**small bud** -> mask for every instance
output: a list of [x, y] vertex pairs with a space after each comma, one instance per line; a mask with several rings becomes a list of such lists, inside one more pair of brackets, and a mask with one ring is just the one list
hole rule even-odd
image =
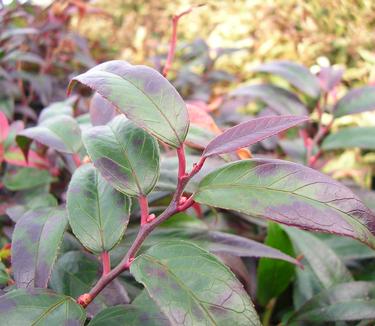
[[129, 259], [125, 264], [125, 268], [128, 269], [129, 269], [131, 265], [134, 260], [134, 257], [133, 257], [129, 258]]
[[86, 294], [83, 294], [77, 298], [76, 302], [80, 305], [85, 308], [92, 300], [92, 298], [90, 294], [88, 293], [84, 293]]
[[183, 196], [182, 195], [179, 202], [179, 206], [183, 205], [187, 200], [187, 197]]
[[146, 222], [148, 223], [152, 222], [156, 217], [155, 214], [151, 214], [147, 217]]

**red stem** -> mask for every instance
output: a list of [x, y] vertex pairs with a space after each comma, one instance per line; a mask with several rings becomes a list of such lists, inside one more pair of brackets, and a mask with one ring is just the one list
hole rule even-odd
[[177, 147], [177, 153], [179, 164], [178, 175], [178, 179], [182, 179], [186, 174], [186, 160], [184, 148], [184, 147], [183, 143], [178, 149]]
[[108, 251], [103, 251], [101, 254], [102, 265], [103, 269], [103, 276], [107, 275], [111, 270], [110, 260], [110, 256]]
[[138, 198], [138, 199], [141, 211], [141, 225], [143, 225], [147, 224], [147, 220], [149, 215], [149, 208], [148, 201], [146, 196], [143, 195]]

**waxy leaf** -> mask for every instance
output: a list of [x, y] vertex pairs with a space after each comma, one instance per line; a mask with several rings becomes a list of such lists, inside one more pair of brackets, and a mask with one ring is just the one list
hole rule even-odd
[[298, 322], [313, 322], [321, 324], [326, 322], [363, 320], [371, 319], [375, 319], [375, 282], [349, 282], [347, 283], [342, 283], [321, 292], [303, 305], [298, 311], [293, 314], [289, 320], [289, 323]]
[[144, 290], [132, 303], [131, 305], [126, 305], [111, 307], [101, 311], [91, 320], [88, 326], [102, 326], [115, 325], [138, 326], [172, 326], [172, 325], [161, 311], [160, 309]]
[[114, 105], [97, 93], [95, 93], [92, 98], [90, 104], [90, 120], [93, 126], [105, 125], [106, 124], [114, 118], [118, 114]]
[[213, 139], [207, 146], [202, 155], [206, 157], [219, 154], [232, 152], [240, 148], [249, 146], [253, 144], [269, 137], [303, 122], [308, 120], [308, 117], [290, 116], [268, 116], [259, 118], [244, 122], [227, 130], [222, 134]]
[[253, 71], [260, 72], [264, 72], [273, 74], [278, 75], [285, 79], [294, 86], [306, 94], [314, 98], [319, 97], [320, 93], [319, 81], [307, 68], [299, 64], [293, 62], [287, 61], [274, 61], [267, 63], [263, 64], [255, 68]]
[[56, 102], [52, 103], [41, 111], [39, 116], [38, 119], [38, 124], [39, 124], [48, 119], [51, 118], [62, 115], [73, 117], [73, 107], [71, 101], [72, 100], [67, 99], [69, 100], [58, 102]]
[[227, 325], [235, 323], [237, 325], [260, 325], [256, 312], [250, 299], [244, 289], [242, 284], [237, 280], [230, 270], [215, 257], [195, 245], [182, 241], [170, 241], [157, 244], [136, 258], [133, 262], [130, 269], [136, 280], [144, 285], [150, 295], [161, 309], [172, 325], [184, 324], [189, 325], [211, 324], [216, 325]]
[[46, 288], [51, 274], [52, 268], [58, 253], [68, 221], [66, 216], [65, 209], [54, 207], [52, 208], [41, 208], [29, 211], [24, 215], [21, 218], [16, 224], [12, 239], [12, 255], [11, 253], [13, 273], [16, 284], [19, 288], [31, 287]]
[[18, 289], [10, 292], [0, 297], [0, 315], [1, 325], [7, 326], [26, 325], [44, 326], [57, 325], [72, 325], [83, 326], [86, 318], [86, 314], [83, 308], [75, 302], [73, 298], [63, 295], [59, 295], [45, 289]]
[[261, 217], [285, 224], [311, 230], [338, 234], [355, 238], [375, 249], [375, 216], [349, 189], [338, 182], [319, 172], [304, 166], [286, 161], [266, 159], [254, 159], [231, 163], [207, 175], [200, 183], [198, 190], [194, 196], [195, 201], [202, 204], [238, 211], [247, 214]]
[[114, 189], [99, 173], [92, 164], [85, 164], [75, 171], [70, 182], [67, 194], [67, 204], [69, 223], [75, 235], [87, 249], [93, 252], [98, 253], [111, 250], [121, 239], [125, 231], [129, 219], [131, 202], [128, 198]]
[[298, 254], [302, 253], [305, 259], [309, 264], [320, 283], [322, 287], [329, 288], [334, 285], [344, 282], [351, 282], [353, 279], [349, 271], [341, 260], [332, 249], [327, 246], [326, 244], [310, 233], [292, 228], [285, 228], [286, 231], [296, 247]]
[[[275, 298], [285, 291], [294, 276], [295, 270], [294, 266], [284, 261], [277, 260], [266, 258], [261, 258], [257, 270], [257, 296], [258, 300], [262, 305], [266, 305], [272, 298]], [[293, 256], [294, 254], [293, 246], [288, 236], [282, 228], [277, 224], [269, 221], [267, 231], [267, 236], [265, 242], [266, 245], [280, 250], [284, 253]]]
[[81, 131], [78, 124], [72, 117], [63, 114], [55, 117], [44, 120], [37, 126], [35, 127], [28, 128], [20, 132], [16, 137], [16, 142], [25, 154], [26, 157], [31, 144], [33, 140], [36, 141], [57, 151], [65, 153], [77, 153], [80, 149], [82, 145], [81, 138]]
[[296, 95], [282, 88], [273, 85], [263, 84], [258, 85], [254, 85], [244, 86], [237, 89], [230, 93], [230, 95], [235, 96], [241, 96], [246, 97], [252, 99], [260, 100], [269, 106], [273, 110], [277, 113], [281, 115], [285, 115], [289, 114], [296, 115], [307, 115], [307, 110], [305, 106]]
[[75, 83], [79, 82], [89, 87], [97, 92], [110, 102], [135, 123], [140, 127], [145, 129], [160, 140], [168, 144], [173, 147], [180, 147], [184, 141], [188, 130], [189, 124], [188, 113], [184, 102], [181, 97], [172, 85], [159, 73], [155, 70], [146, 66], [132, 65], [124, 61], [116, 60], [103, 63], [76, 77], [72, 80], [69, 86], [70, 91]]
[[342, 149], [348, 148], [355, 147], [363, 149], [375, 149], [375, 127], [354, 127], [342, 129], [335, 133], [328, 135], [324, 140], [321, 147], [325, 150], [329, 150]]
[[143, 130], [129, 121], [122, 114], [104, 126], [99, 126], [86, 130], [83, 135], [83, 140], [86, 148], [95, 166], [106, 180], [116, 189], [125, 194], [132, 196], [146, 195], [153, 190], [159, 175], [159, 147], [157, 141]]
[[333, 111], [335, 117], [340, 117], [345, 115], [354, 114], [366, 111], [375, 110], [375, 86], [366, 86], [350, 90], [347, 94], [338, 101], [334, 107]]

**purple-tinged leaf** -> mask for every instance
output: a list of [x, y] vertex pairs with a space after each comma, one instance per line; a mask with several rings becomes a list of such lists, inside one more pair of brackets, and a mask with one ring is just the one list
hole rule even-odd
[[70, 297], [63, 295], [54, 293], [46, 289], [18, 289], [9, 292], [0, 297], [0, 319], [2, 325], [10, 325], [14, 326], [23, 325], [48, 325], [83, 326], [86, 319], [86, 311]]
[[67, 223], [67, 219], [64, 210], [60, 208], [43, 208], [27, 212], [16, 224], [12, 241], [12, 265], [14, 278], [18, 288], [34, 287], [43, 288], [47, 287], [48, 281], [50, 277], [53, 265], [57, 256], [59, 249]]
[[225, 153], [232, 152], [240, 148], [249, 146], [264, 139], [277, 134], [285, 130], [308, 120], [308, 117], [290, 116], [268, 116], [264, 117], [258, 118], [244, 122], [227, 130], [212, 140], [207, 146], [203, 153], [203, 157]]
[[355, 147], [363, 149], [375, 149], [375, 127], [350, 127], [339, 130], [335, 133], [329, 134], [324, 140], [322, 144], [322, 150], [330, 150], [343, 149]]
[[258, 85], [253, 85], [243, 86], [237, 89], [230, 93], [231, 96], [240, 96], [245, 97], [251, 100], [260, 100], [266, 104], [277, 113], [281, 115], [285, 115], [289, 114], [296, 115], [305, 115], [308, 113], [306, 107], [296, 95], [282, 88], [273, 85], [265, 84], [260, 84]]
[[184, 142], [189, 126], [189, 122], [188, 113], [184, 101], [172, 85], [159, 73], [155, 70], [146, 66], [135, 66], [123, 61], [115, 60], [101, 64], [74, 78], [69, 84], [68, 93], [77, 82], [84, 84], [97, 92], [110, 102], [136, 124], [140, 127], [143, 128], [160, 140], [174, 147], [179, 147]]
[[344, 71], [343, 69], [335, 69], [331, 67], [322, 67], [318, 75], [318, 80], [319, 78], [320, 85], [323, 91], [328, 92], [332, 91], [337, 85], [341, 82]]
[[231, 163], [207, 175], [200, 183], [198, 190], [193, 197], [199, 203], [221, 208], [233, 210], [308, 230], [326, 232], [355, 238], [375, 249], [375, 215], [346, 187], [322, 173], [295, 163], [280, 160], [262, 159], [253, 159]]
[[105, 125], [113, 119], [118, 113], [115, 106], [98, 93], [95, 93], [92, 98], [90, 104], [90, 119], [93, 126], [96, 126]]
[[253, 69], [252, 71], [269, 73], [274, 74], [280, 76], [285, 79], [294, 86], [306, 94], [314, 98], [319, 97], [320, 93], [319, 81], [307, 68], [301, 65], [294, 62], [286, 61], [275, 61], [263, 64]]
[[333, 111], [335, 117], [339, 117], [347, 115], [354, 114], [367, 111], [375, 110], [375, 86], [366, 86], [350, 90], [347, 94], [338, 101], [334, 107]]

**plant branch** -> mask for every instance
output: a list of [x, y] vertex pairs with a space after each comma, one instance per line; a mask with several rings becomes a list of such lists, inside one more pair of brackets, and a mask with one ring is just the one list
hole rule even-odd
[[[118, 265], [107, 274], [103, 274], [96, 284], [89, 292], [82, 295], [77, 299], [77, 303], [85, 307], [92, 302], [95, 298], [104, 288], [108, 284], [119, 275], [128, 269], [134, 259], [136, 254], [149, 234], [160, 224], [175, 214], [188, 208], [194, 204], [193, 196], [187, 199], [182, 196], [185, 187], [191, 178], [199, 172], [203, 166], [206, 158], [202, 157], [199, 162], [194, 165], [193, 168], [189, 174], [185, 174], [186, 162], [185, 153], [182, 145], [177, 151], [179, 160], [179, 175], [177, 187], [173, 197], [169, 205], [158, 217], [151, 220], [151, 221], [141, 225], [135, 240], [126, 254]], [[141, 204], [144, 200], [140, 197], [141, 212], [143, 203]], [[140, 214], [146, 214], [145, 212]]]
[[148, 201], [146, 196], [143, 195], [138, 198], [139, 204], [141, 211], [141, 225], [147, 224], [147, 220], [149, 216], [149, 208]]
[[101, 254], [101, 258], [103, 270], [103, 275], [107, 275], [110, 271], [111, 270], [110, 261], [110, 256], [108, 251], [103, 251]]

